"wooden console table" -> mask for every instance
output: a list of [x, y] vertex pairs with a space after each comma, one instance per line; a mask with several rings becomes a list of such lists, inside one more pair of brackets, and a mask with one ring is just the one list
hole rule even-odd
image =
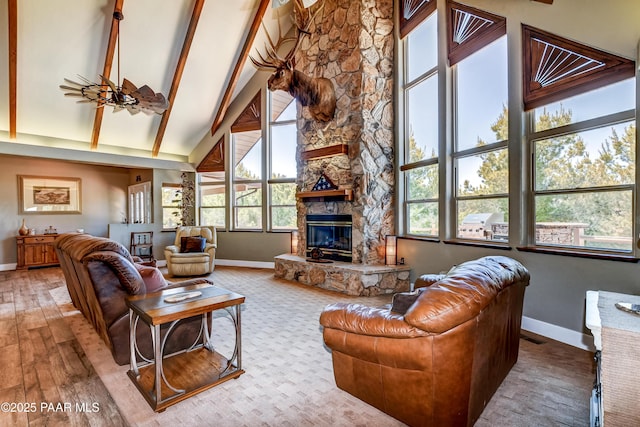
[[[131, 350], [130, 369], [127, 374], [153, 409], [157, 412], [230, 379], [237, 378], [244, 373], [241, 366], [241, 330], [240, 307], [245, 300], [245, 296], [208, 284], [198, 284], [149, 294], [128, 297], [126, 303], [130, 310], [130, 346]], [[161, 337], [160, 330], [162, 324], [170, 324], [169, 333], [180, 320], [197, 315], [202, 315], [202, 327], [201, 334], [191, 348], [176, 354], [164, 355], [165, 338]], [[214, 350], [209, 325], [212, 325], [213, 311], [223, 309], [228, 312], [235, 327], [235, 347], [232, 355], [228, 358]], [[140, 320], [151, 329], [154, 352], [154, 360], [149, 360], [139, 363], [137, 359], [136, 342], [136, 330]], [[184, 294], [198, 291], [201, 295], [176, 302], [166, 302], [168, 297]]]
[[31, 267], [39, 267], [60, 265], [55, 249], [54, 244], [57, 234], [37, 235], [16, 236], [17, 252], [17, 264], [16, 269], [27, 269]]

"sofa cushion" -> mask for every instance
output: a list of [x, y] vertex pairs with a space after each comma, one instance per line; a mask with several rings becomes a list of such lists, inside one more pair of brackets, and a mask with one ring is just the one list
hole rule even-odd
[[136, 268], [140, 274], [145, 285], [146, 291], [148, 293], [157, 291], [161, 290], [166, 287], [167, 287], [167, 283], [159, 269], [155, 267], [147, 266], [138, 263], [134, 264]]
[[411, 307], [418, 297], [423, 290], [424, 289], [418, 289], [411, 292], [405, 292], [397, 293], [393, 295], [392, 302], [391, 311], [404, 315], [409, 308]]
[[204, 237], [196, 236], [189, 237], [181, 237], [181, 248], [180, 252], [185, 253], [196, 253], [203, 252], [206, 244], [206, 240]]

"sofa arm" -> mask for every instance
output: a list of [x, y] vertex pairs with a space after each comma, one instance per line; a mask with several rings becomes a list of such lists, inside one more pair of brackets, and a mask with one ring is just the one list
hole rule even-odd
[[428, 336], [428, 333], [412, 326], [405, 322], [403, 315], [389, 311], [389, 307], [371, 307], [359, 304], [335, 303], [325, 307], [320, 317], [320, 324], [324, 327], [362, 335], [393, 338], [409, 338], [421, 336]]
[[430, 286], [446, 277], [446, 274], [424, 274], [416, 279], [414, 285], [414, 289]]

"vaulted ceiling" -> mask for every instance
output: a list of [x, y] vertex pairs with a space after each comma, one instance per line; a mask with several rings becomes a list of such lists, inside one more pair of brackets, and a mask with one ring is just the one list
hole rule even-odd
[[[257, 25], [261, 13], [269, 31], [275, 31], [278, 14], [287, 26], [286, 8], [272, 9], [269, 0], [55, 0], [0, 0], [0, 153], [41, 155], [57, 150], [78, 158], [99, 163], [117, 162], [119, 158], [127, 158], [129, 162], [150, 165], [155, 161], [186, 163], [189, 155], [200, 142], [219, 122], [233, 97], [256, 72], [250, 61], [238, 62], [246, 53], [265, 43], [264, 30]], [[111, 62], [110, 80], [118, 83], [118, 65], [121, 79], [126, 78], [139, 87], [145, 85], [169, 98], [171, 108], [162, 115], [131, 114], [126, 110], [115, 112], [110, 106], [97, 113], [95, 104], [75, 103], [79, 98], [66, 97], [59, 87], [66, 79], [81, 81], [78, 75], [97, 83]], [[119, 5], [125, 18], [120, 21], [119, 56], [116, 37], [111, 36], [114, 9]], [[257, 33], [254, 44], [247, 44], [253, 33]]]

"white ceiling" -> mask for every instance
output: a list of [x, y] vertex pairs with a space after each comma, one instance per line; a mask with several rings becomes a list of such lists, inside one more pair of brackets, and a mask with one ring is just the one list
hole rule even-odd
[[[78, 81], [77, 74], [97, 83], [103, 70], [115, 0], [18, 0], [17, 111], [16, 140], [9, 139], [8, 1], [0, 0], [0, 133], [0, 153], [14, 153], [18, 147], [33, 151], [33, 144], [56, 149], [67, 148], [71, 153], [82, 152], [79, 158], [112, 159], [122, 156], [145, 159], [142, 163], [148, 164], [161, 119], [160, 115], [130, 114], [125, 110], [113, 114], [112, 108], [106, 106], [100, 131], [97, 150], [90, 151], [95, 112], [92, 104], [78, 104], [74, 98], [66, 97], [59, 86], [66, 78]], [[202, 11], [162, 142], [157, 160], [184, 162], [203, 137], [209, 133], [260, 0], [206, 0]], [[120, 23], [120, 78], [126, 78], [139, 87], [146, 84], [167, 98], [196, 0], [125, 0], [122, 9], [125, 18]], [[274, 11], [282, 16], [283, 25], [289, 25], [286, 8], [273, 10], [269, 6], [264, 19], [272, 34], [277, 33]], [[248, 60], [240, 76], [236, 92], [251, 78], [255, 70]], [[111, 76], [114, 83], [118, 78], [118, 60], [116, 49]], [[254, 46], [263, 46], [265, 37], [261, 28]]]

